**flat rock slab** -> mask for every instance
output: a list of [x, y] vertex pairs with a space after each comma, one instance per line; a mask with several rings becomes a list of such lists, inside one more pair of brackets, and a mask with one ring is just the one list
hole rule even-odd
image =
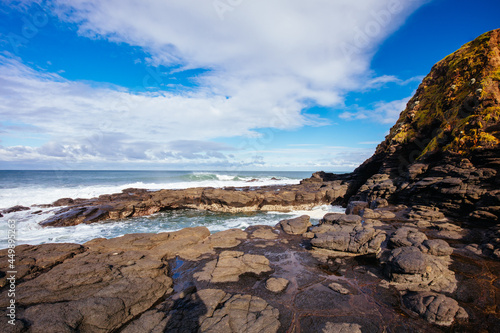
[[246, 239], [248, 235], [247, 233], [240, 229], [230, 229], [224, 231], [218, 232], [214, 234], [210, 235], [209, 240], [210, 243], [213, 248], [231, 248], [236, 246], [240, 244], [242, 240]]
[[339, 213], [327, 213], [320, 222], [322, 224], [328, 224], [349, 225], [360, 225], [362, 221], [361, 217], [357, 215], [347, 215]]
[[176, 300], [164, 302], [154, 309], [146, 312], [127, 326], [122, 332], [126, 333], [147, 332], [210, 332], [217, 333], [226, 332], [230, 333], [247, 332], [267, 332], [272, 333], [277, 332], [280, 326], [278, 310], [272, 307], [264, 300], [256, 296], [237, 294], [231, 294], [218, 289], [203, 289]]
[[[278, 238], [277, 230], [276, 233], [273, 228], [268, 226], [256, 226], [251, 228], [251, 238], [263, 239], [268, 240], [273, 240]], [[250, 228], [247, 228], [248, 232]]]
[[266, 289], [274, 293], [279, 293], [285, 290], [289, 284], [289, 280], [282, 278], [269, 278], [266, 282]]
[[194, 277], [201, 281], [209, 281], [213, 283], [230, 282], [237, 282], [242, 274], [251, 274], [260, 275], [272, 271], [271, 267], [269, 265], [269, 261], [265, 256], [259, 255], [245, 254], [244, 252], [234, 251], [224, 251], [219, 255], [218, 259], [209, 262], [204, 266], [203, 270], [194, 274]]

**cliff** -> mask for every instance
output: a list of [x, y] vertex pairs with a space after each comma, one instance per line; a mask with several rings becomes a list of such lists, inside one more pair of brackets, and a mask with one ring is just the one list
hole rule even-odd
[[449, 214], [489, 222], [499, 222], [500, 214], [499, 168], [500, 118], [500, 29], [483, 34], [434, 65], [431, 71], [424, 79], [383, 142], [379, 144], [373, 156], [356, 169], [349, 177], [353, 180], [346, 199], [371, 201], [377, 198], [384, 198], [394, 203], [421, 204], [442, 208]]

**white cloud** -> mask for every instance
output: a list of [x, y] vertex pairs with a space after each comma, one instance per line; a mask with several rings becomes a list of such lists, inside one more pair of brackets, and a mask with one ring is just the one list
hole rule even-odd
[[372, 109], [358, 108], [354, 111], [347, 111], [342, 113], [339, 117], [346, 120], [355, 120], [366, 119], [380, 123], [385, 124], [391, 124], [395, 123], [398, 119], [401, 112], [405, 109], [407, 104], [411, 97], [412, 96], [399, 100], [388, 102], [381, 101], [374, 104]]
[[[107, 160], [122, 161], [130, 159], [173, 160], [181, 158], [169, 145], [180, 140], [205, 141], [220, 137], [259, 136], [254, 130], [260, 128], [292, 129], [307, 125], [317, 126], [327, 124], [327, 120], [302, 113], [303, 109], [311, 105], [333, 106], [341, 104], [346, 91], [365, 88], [364, 82], [372, 79], [374, 85], [398, 79], [390, 77], [373, 79], [368, 69], [371, 56], [379, 43], [402, 24], [408, 15], [425, 1], [373, 0], [323, 0], [227, 1], [233, 8], [223, 14], [223, 21], [211, 1], [187, 0], [109, 0], [105, 1], [89, 0], [54, 0], [46, 3], [63, 21], [75, 23], [81, 35], [139, 46], [151, 55], [149, 62], [153, 64], [180, 65], [182, 69], [206, 68], [211, 70], [199, 77], [200, 88], [195, 91], [144, 93], [132, 93], [125, 88], [99, 86], [65, 80], [57, 74], [36, 72], [14, 59], [4, 56], [0, 58], [0, 116], [4, 119], [35, 126], [51, 139], [44, 147], [26, 147], [26, 151], [17, 155], [5, 147], [0, 153], [12, 159], [44, 155], [58, 158], [65, 155], [76, 160]], [[206, 150], [202, 158], [224, 159], [222, 152]], [[371, 117], [359, 111], [353, 118]], [[196, 156], [197, 152], [187, 152], [185, 156]]]

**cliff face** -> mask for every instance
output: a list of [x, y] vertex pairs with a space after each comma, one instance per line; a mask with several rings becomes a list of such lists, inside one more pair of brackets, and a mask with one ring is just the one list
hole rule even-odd
[[347, 196], [351, 200], [371, 201], [379, 196], [395, 203], [422, 204], [439, 207], [453, 214], [488, 221], [498, 221], [500, 217], [499, 169], [500, 163], [499, 147], [500, 141], [500, 29], [483, 34], [436, 64], [425, 78], [384, 141], [378, 146], [374, 155], [355, 170], [351, 177], [355, 179]]
[[468, 157], [476, 150], [498, 147], [500, 134], [499, 118], [500, 114], [500, 30], [495, 30], [484, 34], [436, 64], [421, 84], [385, 140], [377, 147], [376, 154], [390, 154], [394, 148], [417, 150], [407, 157], [406, 162], [411, 163], [417, 160], [422, 160], [438, 152], [448, 152]]

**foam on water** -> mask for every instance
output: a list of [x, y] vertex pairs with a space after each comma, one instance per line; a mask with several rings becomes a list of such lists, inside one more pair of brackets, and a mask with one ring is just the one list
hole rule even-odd
[[17, 205], [30, 206], [36, 204], [49, 204], [60, 198], [92, 198], [100, 195], [118, 193], [127, 188], [137, 188], [153, 190], [168, 189], [181, 189], [197, 187], [213, 187], [217, 188], [228, 187], [260, 186], [275, 185], [299, 184], [300, 180], [286, 177], [265, 177], [253, 178], [253, 177], [200, 172], [181, 176], [179, 180], [157, 183], [147, 183], [141, 182], [125, 183], [117, 185], [89, 185], [67, 186], [23, 186], [8, 188], [3, 188], [0, 192], [0, 208], [7, 208]]
[[[215, 232], [235, 228], [244, 229], [253, 225], [265, 225], [274, 226], [281, 220], [306, 215], [311, 216], [313, 225], [327, 213], [332, 212], [345, 212], [342, 207], [325, 205], [316, 207], [309, 211], [294, 211], [286, 213], [280, 212], [260, 212], [249, 214], [238, 214], [220, 213], [192, 210], [183, 210], [163, 212], [149, 216], [126, 219], [122, 220], [80, 225], [68, 227], [50, 227], [42, 228], [39, 223], [52, 215], [56, 209], [52, 208], [39, 209], [34, 207], [28, 211], [17, 212], [5, 215], [4, 220], [16, 220], [17, 244], [29, 244], [34, 245], [46, 243], [61, 243], [66, 242], [82, 244], [95, 238], [112, 238], [131, 233], [152, 233], [176, 231], [187, 227], [206, 226], [211, 232]], [[0, 249], [7, 247], [7, 223], [0, 223]], [[42, 214], [32, 214], [33, 212], [42, 210]]]

